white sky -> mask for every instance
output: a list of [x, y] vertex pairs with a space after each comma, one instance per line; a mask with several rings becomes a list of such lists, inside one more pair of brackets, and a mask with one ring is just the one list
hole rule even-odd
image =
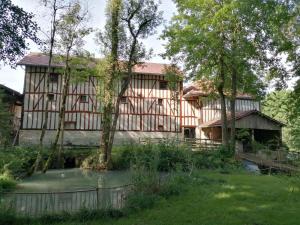
[[[24, 76], [24, 68], [19, 66], [15, 69], [10, 68], [12, 67], [0, 65], [0, 83], [5, 85], [20, 92], [24, 91], [23, 90]], [[41, 28], [46, 31], [47, 23], [47, 14], [43, 7], [39, 4], [40, 0], [12, 0], [12, 3], [21, 7], [25, 10], [32, 13], [36, 14], [36, 20]], [[82, 1], [88, 3], [88, 7], [91, 15], [90, 26], [96, 29], [102, 29], [105, 23], [105, 17], [104, 13], [107, 0], [84, 0]], [[159, 37], [164, 27], [164, 23], [157, 29], [157, 34], [149, 38], [144, 42], [146, 47], [154, 49], [154, 55], [150, 61], [155, 62], [166, 62], [158, 55], [164, 52], [164, 43]], [[176, 8], [172, 0], [163, 0], [160, 8], [164, 13], [165, 23], [168, 23], [172, 16], [175, 12]], [[93, 34], [86, 39], [86, 44], [85, 49], [97, 55], [99, 52], [99, 47], [95, 44], [94, 39], [95, 35]], [[39, 51], [38, 46], [31, 42], [29, 52], [35, 52]]]

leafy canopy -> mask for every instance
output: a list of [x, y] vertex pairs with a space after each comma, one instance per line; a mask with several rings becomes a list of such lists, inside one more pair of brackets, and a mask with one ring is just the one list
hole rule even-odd
[[34, 20], [34, 16], [32, 13], [28, 13], [21, 8], [12, 4], [11, 0], [0, 0], [0, 61], [6, 64], [14, 65], [18, 58], [24, 56], [25, 52], [28, 48], [28, 44], [27, 40], [31, 40], [35, 42], [39, 42], [39, 40], [36, 35], [37, 35], [38, 27]]
[[[167, 40], [166, 51], [165, 56], [172, 57], [177, 61], [181, 61], [185, 63], [185, 68], [189, 75], [189, 78], [198, 79], [208, 78], [218, 84], [220, 78], [219, 75], [222, 71], [226, 74], [225, 88], [230, 89], [231, 77], [233, 69], [238, 73], [237, 81], [238, 89], [244, 92], [250, 92], [257, 93], [262, 91], [264, 78], [274, 79], [281, 76], [286, 77], [287, 73], [281, 63], [280, 53], [290, 53], [294, 48], [292, 41], [285, 34], [285, 26], [295, 17], [295, 5], [294, 1], [290, 1], [270, 0], [266, 1], [256, 0], [225, 0], [221, 1], [213, 0], [174, 0], [177, 6], [178, 12], [173, 18], [170, 25], [165, 30], [162, 38]], [[225, 68], [220, 65], [224, 64]]]

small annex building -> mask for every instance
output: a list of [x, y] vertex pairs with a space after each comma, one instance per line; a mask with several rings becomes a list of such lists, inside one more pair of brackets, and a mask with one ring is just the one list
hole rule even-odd
[[21, 124], [22, 107], [23, 103], [23, 95], [20, 93], [4, 85], [0, 84], [0, 90], [3, 94], [3, 102], [7, 104], [8, 106], [8, 112], [11, 113], [12, 117], [12, 121], [10, 121], [12, 125], [13, 129], [13, 133], [12, 136], [17, 138], [14, 138], [14, 144], [16, 143], [18, 134]]

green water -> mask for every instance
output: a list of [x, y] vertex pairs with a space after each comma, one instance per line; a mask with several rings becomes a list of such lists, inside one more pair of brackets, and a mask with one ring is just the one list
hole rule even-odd
[[52, 192], [82, 190], [98, 187], [116, 187], [124, 185], [129, 184], [131, 180], [130, 171], [106, 171], [102, 172], [86, 171], [76, 168], [76, 169], [53, 170], [49, 170], [46, 174], [37, 173], [30, 177], [23, 180], [18, 184], [17, 188], [17, 192]]

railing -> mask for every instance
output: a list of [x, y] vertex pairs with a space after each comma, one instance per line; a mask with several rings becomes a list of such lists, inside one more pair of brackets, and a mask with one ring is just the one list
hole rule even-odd
[[221, 140], [202, 139], [196, 138], [173, 139], [171, 139], [173, 138], [140, 138], [139, 141], [140, 144], [165, 144], [184, 145], [182, 144], [189, 146], [192, 150], [196, 151], [203, 150], [210, 150], [217, 149], [221, 144], [222, 143]]
[[21, 216], [38, 217], [44, 215], [61, 213], [64, 212], [73, 213], [77, 212], [81, 209], [122, 209], [125, 205], [126, 198], [133, 188], [133, 185], [126, 185], [124, 186], [109, 188], [96, 188], [85, 190], [74, 191], [58, 192], [30, 193], [11, 192], [7, 193], [1, 193], [1, 203], [7, 208], [9, 208], [15, 211], [17, 215]]

